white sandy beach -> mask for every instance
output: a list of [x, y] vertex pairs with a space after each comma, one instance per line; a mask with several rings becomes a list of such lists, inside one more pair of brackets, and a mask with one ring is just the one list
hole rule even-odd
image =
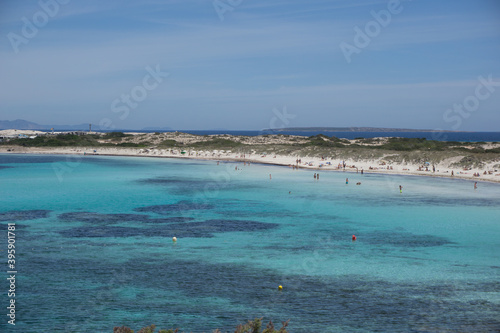
[[[435, 166], [435, 173], [432, 165], [398, 164], [385, 162], [383, 158], [363, 161], [322, 159], [317, 157], [247, 154], [241, 154], [228, 151], [213, 151], [191, 150], [182, 154], [180, 149], [152, 149], [104, 147], [88, 148], [57, 147], [43, 148], [7, 147], [2, 148], [1, 153], [26, 154], [58, 154], [83, 156], [90, 155], [124, 156], [170, 158], [228, 161], [247, 163], [262, 163], [293, 167], [297, 166], [304, 169], [312, 169], [324, 171], [336, 171], [354, 173], [374, 173], [404, 175], [411, 175], [465, 179], [477, 181], [500, 182], [500, 170], [494, 168], [495, 163], [490, 163], [481, 169], [464, 170], [448, 167], [453, 163], [458, 161], [460, 157], [445, 160]], [[301, 163], [296, 163], [298, 158]], [[344, 161], [346, 166], [343, 168]]]

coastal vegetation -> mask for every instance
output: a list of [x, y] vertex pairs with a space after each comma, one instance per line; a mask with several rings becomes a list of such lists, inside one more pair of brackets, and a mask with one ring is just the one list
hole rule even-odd
[[28, 147], [66, 147], [64, 146], [73, 147], [80, 147], [102, 145], [98, 140], [102, 137], [99, 135], [93, 135], [91, 134], [87, 135], [65, 134], [59, 134], [57, 135], [52, 135], [38, 136], [34, 138], [17, 138], [11, 139], [7, 141], [2, 142], [3, 145], [12, 145]]
[[126, 134], [122, 132], [108, 132], [103, 135], [103, 139], [110, 139], [114, 141], [117, 141], [122, 139], [122, 138], [134, 136], [131, 134]]
[[265, 155], [282, 155], [306, 158], [311, 157], [323, 157], [327, 159], [350, 159], [355, 161], [370, 160], [382, 160], [388, 163], [395, 163], [438, 164], [446, 160], [452, 167], [463, 168], [481, 167], [488, 163], [500, 161], [500, 143], [439, 141], [422, 138], [383, 137], [379, 138], [357, 138], [353, 140], [349, 140], [321, 134], [309, 137], [278, 134], [268, 134], [257, 136], [207, 135], [196, 135], [177, 132], [155, 133], [137, 133], [133, 134], [120, 132], [98, 133], [72, 133], [66, 133], [41, 135], [34, 138], [13, 138], [0, 144], [6, 146], [35, 147], [76, 147], [96, 149], [100, 147], [110, 147], [139, 149], [144, 148], [148, 149], [175, 150], [189, 152], [199, 152], [230, 151], [234, 153]]
[[241, 143], [237, 141], [229, 140], [231, 139], [219, 138], [212, 138], [209, 140], [196, 142], [190, 145], [193, 146], [191, 147], [198, 148], [220, 149], [236, 148], [235, 147], [241, 146]]

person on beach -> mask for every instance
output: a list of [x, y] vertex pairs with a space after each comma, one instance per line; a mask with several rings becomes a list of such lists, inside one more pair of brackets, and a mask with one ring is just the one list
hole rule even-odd
[[477, 188], [477, 182], [475, 182], [474, 187], [475, 191]]
[[348, 183], [348, 178], [346, 178], [346, 186]]
[[403, 189], [402, 185], [399, 185], [400, 193], [402, 193], [402, 187]]
[[452, 170], [451, 175], [453, 178], [454, 175], [454, 171]]
[[316, 177], [317, 177], [317, 180], [319, 180], [319, 172]]
[[316, 179], [316, 173], [314, 173], [314, 179]]
[[361, 174], [365, 173], [364, 172], [363, 168], [362, 170], [361, 168]]

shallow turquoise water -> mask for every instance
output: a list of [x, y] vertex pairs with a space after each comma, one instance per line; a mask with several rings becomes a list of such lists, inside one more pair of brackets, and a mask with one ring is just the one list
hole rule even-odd
[[[418, 177], [322, 172], [319, 182], [313, 179], [314, 171], [295, 171], [285, 167], [168, 159], [143, 158], [0, 155], [0, 210], [2, 253], [6, 260], [7, 223], [16, 222], [17, 280], [17, 322], [15, 329], [2, 320], [0, 330], [27, 332], [35, 328], [44, 332], [112, 332], [113, 326], [126, 325], [137, 329], [152, 323], [164, 328], [176, 327], [193, 332], [207, 332], [216, 328], [230, 331], [240, 322], [257, 317], [279, 321], [290, 320], [290, 332], [383, 332], [494, 331], [500, 328], [500, 184], [481, 183], [476, 191], [471, 181]], [[4, 292], [1, 303], [7, 306], [8, 298]], [[357, 235], [357, 242], [351, 242], [352, 233]]]

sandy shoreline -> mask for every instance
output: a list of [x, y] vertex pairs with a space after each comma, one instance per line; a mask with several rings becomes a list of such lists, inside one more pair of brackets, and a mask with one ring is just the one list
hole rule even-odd
[[[73, 148], [69, 147], [53, 148], [28, 148], [15, 146], [13, 147], [4, 147], [0, 153], [21, 154], [45, 154], [86, 156], [87, 155], [149, 157], [189, 159], [254, 163], [293, 167], [323, 171], [333, 171], [355, 173], [374, 173], [392, 175], [407, 175], [469, 180], [479, 182], [483, 181], [500, 183], [500, 170], [495, 170], [490, 166], [484, 169], [461, 170], [456, 168], [452, 169], [441, 164], [435, 165], [435, 173], [432, 165], [420, 165], [408, 164], [386, 163], [381, 160], [366, 160], [362, 161], [322, 159], [318, 157], [305, 157], [273, 155], [245, 154], [226, 152], [222, 153], [206, 152], [187, 152], [183, 155], [179, 150], [159, 149], [149, 149], [101, 147], [97, 148]], [[297, 164], [297, 159], [302, 160]], [[346, 165], [344, 170], [343, 163]]]

